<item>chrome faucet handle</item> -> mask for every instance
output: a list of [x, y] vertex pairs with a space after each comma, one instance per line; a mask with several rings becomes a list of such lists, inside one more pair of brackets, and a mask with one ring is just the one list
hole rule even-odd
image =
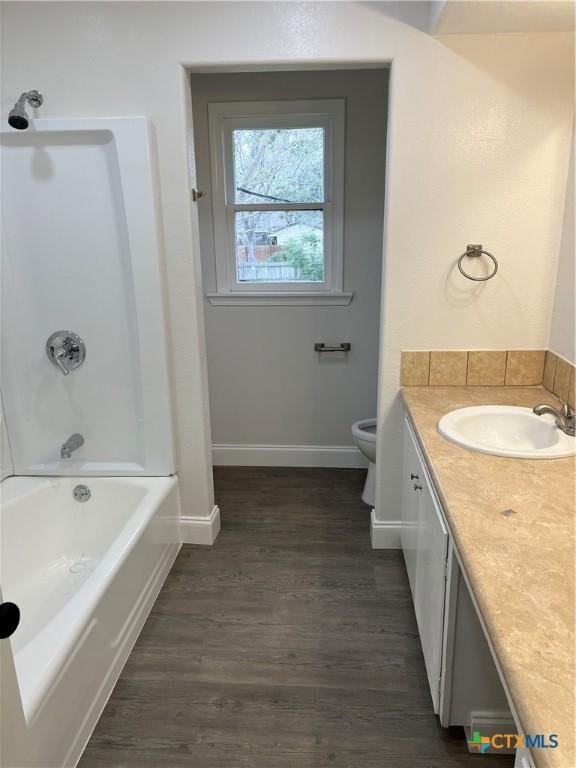
[[575, 413], [567, 402], [563, 402], [562, 404], [561, 411], [562, 416], [563, 416], [567, 419], [572, 419], [575, 417]]
[[83, 362], [86, 356], [86, 348], [83, 339], [75, 333], [71, 331], [62, 330], [51, 334], [46, 343], [46, 353], [48, 358], [54, 365], [58, 367], [62, 374], [66, 376], [73, 370], [80, 366]]
[[56, 364], [66, 377], [71, 371], [64, 365], [63, 361], [68, 355], [68, 353], [64, 345], [54, 350], [53, 359]]

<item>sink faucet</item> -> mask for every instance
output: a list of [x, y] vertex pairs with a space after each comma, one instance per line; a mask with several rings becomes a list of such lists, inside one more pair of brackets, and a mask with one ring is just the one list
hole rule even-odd
[[72, 452], [81, 447], [84, 443], [84, 439], [82, 435], [76, 433], [71, 435], [65, 443], [61, 447], [61, 459], [70, 459]]
[[538, 416], [546, 414], [552, 414], [555, 418], [555, 422], [559, 429], [569, 436], [576, 437], [576, 416], [568, 404], [563, 403], [561, 409], [558, 410], [547, 404], [536, 405], [533, 409], [533, 413]]

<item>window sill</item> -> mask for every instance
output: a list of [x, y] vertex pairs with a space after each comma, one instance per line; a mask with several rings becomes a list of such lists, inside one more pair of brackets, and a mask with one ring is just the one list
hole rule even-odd
[[348, 306], [352, 300], [354, 293], [340, 292], [266, 292], [262, 291], [256, 292], [246, 292], [232, 293], [207, 293], [207, 299], [213, 306]]

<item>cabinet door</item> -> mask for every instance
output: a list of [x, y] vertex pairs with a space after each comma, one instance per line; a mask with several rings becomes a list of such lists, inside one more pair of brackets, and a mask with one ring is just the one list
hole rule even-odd
[[415, 598], [416, 558], [420, 494], [417, 486], [422, 484], [423, 476], [420, 470], [421, 465], [416, 446], [408, 420], [406, 418], [404, 422], [403, 445], [402, 480], [401, 513], [402, 524], [401, 531], [401, 542], [409, 581], [413, 599]]
[[446, 579], [446, 565], [448, 550], [448, 533], [434, 493], [425, 477], [420, 494], [418, 509], [418, 529], [416, 551], [416, 566], [414, 596], [415, 613], [435, 712], [439, 711], [440, 679], [442, 660], [442, 648]]

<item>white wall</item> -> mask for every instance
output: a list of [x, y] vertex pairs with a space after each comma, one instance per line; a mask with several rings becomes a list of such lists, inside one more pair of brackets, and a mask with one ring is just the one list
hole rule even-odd
[[558, 265], [557, 276], [551, 325], [549, 347], [554, 351], [576, 364], [576, 310], [575, 306], [576, 286], [575, 266], [576, 256], [575, 244], [574, 197], [574, 139], [573, 137], [569, 168], [569, 175], [567, 187]]
[[[346, 98], [345, 164], [344, 290], [355, 293], [351, 305], [339, 307], [228, 307], [205, 305], [212, 431], [214, 444], [307, 445], [351, 446], [350, 426], [354, 421], [376, 415], [385, 172], [388, 71], [374, 69], [349, 71], [205, 74], [193, 75], [192, 86], [197, 182], [205, 194], [198, 205], [205, 291], [216, 291], [207, 112], [208, 102]], [[352, 342], [352, 351], [346, 355], [318, 355], [313, 348], [316, 341], [329, 343]]]
[[[246, 67], [255, 63], [316, 65], [393, 62], [391, 79], [384, 289], [379, 396], [380, 422], [380, 481], [376, 515], [381, 519], [397, 519], [400, 425], [398, 394], [400, 349], [407, 348], [542, 347], [548, 344], [556, 261], [558, 253], [573, 109], [572, 34], [465, 35], [436, 39], [387, 15], [384, 3], [63, 3], [4, 3], [2, 38], [2, 113], [4, 117], [21, 90], [35, 87], [45, 92], [44, 116], [147, 114], [155, 125], [169, 302], [179, 460], [184, 508], [193, 506], [200, 515], [211, 505], [205, 364], [198, 261], [191, 225], [186, 154], [187, 85], [181, 64], [210, 67], [228, 63]], [[483, 242], [501, 261], [499, 277], [483, 287], [466, 283], [454, 272], [454, 262], [468, 242]]]

